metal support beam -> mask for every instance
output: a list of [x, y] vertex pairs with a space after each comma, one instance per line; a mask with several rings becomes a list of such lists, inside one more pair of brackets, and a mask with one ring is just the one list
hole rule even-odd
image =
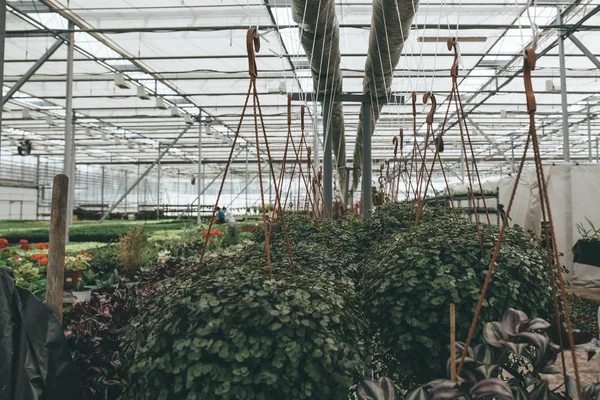
[[[0, 0], [0, 88], [2, 88], [4, 84], [4, 74], [5, 52], [6, 23], [6, 12], [7, 4], [6, 0]], [[1, 159], [2, 127], [2, 107], [0, 107], [0, 157]], [[2, 90], [0, 90], [0, 97], [2, 97]]]
[[[202, 147], [203, 125], [199, 120], [198, 148], [198, 164], [197, 183], [196, 181], [198, 192], [198, 202], [197, 221], [198, 226], [202, 223], [201, 206], [202, 183]], [[199, 111], [199, 116], [201, 115], [201, 111]]]
[[[39, 69], [61, 46], [63, 43], [63, 39], [58, 39], [34, 64], [10, 89], [7, 94], [7, 95], [2, 98], [2, 105], [5, 105], [12, 97]], [[72, 62], [72, 56], [70, 59], [68, 56], [67, 63]], [[67, 72], [67, 80], [69, 76]], [[69, 50], [71, 47], [69, 45]]]
[[324, 215], [331, 219], [333, 215], [333, 178], [332, 147], [332, 141], [329, 117], [329, 112], [331, 104], [329, 100], [323, 101], [323, 134], [324, 138], [323, 163], [323, 180], [324, 206]]
[[319, 130], [318, 119], [319, 119], [318, 108], [318, 102], [314, 102], [313, 117], [314, 115], [313, 136], [313, 144], [312, 148], [313, 158], [313, 164], [315, 168], [315, 171], [318, 171], [320, 167], [320, 150], [319, 133], [318, 135]]
[[161, 165], [160, 161], [162, 157], [160, 156], [161, 152], [161, 144], [159, 141], [158, 146], [158, 151], [157, 172], [157, 220], [161, 219], [160, 218], [161, 196]]
[[[248, 181], [248, 165], [249, 167], [248, 161], [248, 157], [249, 153], [246, 145], [245, 152], [245, 168], [246, 186], [247, 188], [249, 184]], [[248, 214], [248, 191], [246, 188], [245, 195], [245, 199], [246, 211]]]
[[372, 170], [371, 147], [371, 116], [372, 112], [371, 108], [372, 106], [370, 102], [365, 102], [362, 104], [363, 108], [363, 146], [362, 150], [363, 162], [362, 168], [363, 172], [362, 177], [362, 200], [363, 216], [365, 219], [370, 218], [372, 211]]
[[567, 36], [580, 50], [583, 54], [589, 58], [589, 59], [596, 67], [600, 69], [600, 60], [583, 45], [583, 43], [578, 40], [574, 35]]
[[[570, 162], [570, 149], [568, 124], [568, 99], [567, 94], [566, 71], [566, 65], [564, 43], [564, 37], [560, 31], [558, 36], [559, 58], [560, 75], [561, 89], [562, 117], [563, 143], [563, 158], [566, 163]], [[563, 20], [562, 11], [559, 6], [557, 9], [557, 19], [556, 21], [558, 26], [563, 26]]]
[[587, 120], [588, 140], [588, 145], [589, 161], [591, 164], [593, 160], [592, 151], [592, 147], [591, 130], [592, 132], [591, 125], [591, 112], [589, 102], [587, 105], [587, 115], [588, 113]]
[[104, 212], [104, 207], [105, 187], [105, 167], [103, 166], [101, 166], [101, 189], [100, 193], [101, 201], [101, 212]]
[[[64, 139], [65, 143], [64, 152], [64, 174], [67, 175], [69, 184], [69, 193], [67, 206], [66, 227], [66, 241], [69, 242], [69, 232], [73, 217], [73, 211], [74, 197], [76, 182], [75, 140], [74, 127], [73, 96], [73, 71], [74, 49], [74, 32], [68, 34], [69, 44], [67, 54], [67, 70], [65, 108], [65, 134]], [[69, 29], [72, 30], [74, 26], [73, 23], [69, 22]]]
[[498, 144], [491, 139], [471, 118], [470, 116], [466, 116], [467, 119], [476, 130], [478, 132], [492, 145], [496, 151], [498, 155], [502, 156], [505, 160], [509, 162], [514, 170], [514, 160], [506, 156], [505, 152], [500, 148]]
[[189, 125], [160, 153], [158, 157], [144, 172], [126, 191], [109, 209], [103, 216], [98, 223], [102, 223], [109, 215], [124, 199], [151, 171], [170, 150], [178, 141], [182, 137], [187, 133], [187, 131], [194, 125]]

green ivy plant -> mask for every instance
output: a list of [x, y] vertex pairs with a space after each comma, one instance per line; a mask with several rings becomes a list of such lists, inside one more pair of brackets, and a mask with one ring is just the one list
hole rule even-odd
[[214, 257], [214, 265], [185, 272], [176, 279], [165, 279], [153, 287], [152, 294], [145, 299], [139, 315], [132, 321], [122, 345], [126, 362], [124, 368], [130, 375], [129, 394], [138, 399], [289, 399], [345, 399], [349, 388], [363, 373], [365, 356], [363, 343], [365, 323], [351, 280], [316, 270], [291, 275], [286, 268], [277, 267], [271, 281], [262, 256], [256, 257], [252, 250], [235, 255]]
[[[363, 263], [363, 278], [358, 287], [365, 298], [365, 310], [369, 319], [376, 357], [373, 366], [380, 374], [392, 377], [407, 389], [426, 382], [445, 372], [446, 346], [449, 341], [449, 330], [441, 328], [449, 326], [449, 303], [455, 303], [457, 335], [467, 335], [497, 237], [494, 228], [483, 227], [484, 249], [482, 256], [476, 226], [469, 221], [438, 210], [434, 216], [430, 214], [419, 226], [406, 229], [375, 246], [370, 258]], [[505, 238], [483, 308], [481, 317], [483, 322], [499, 319], [507, 307], [519, 308], [530, 314], [547, 316], [551, 306], [545, 261], [546, 253], [535, 239], [521, 230], [511, 228], [506, 231]]]

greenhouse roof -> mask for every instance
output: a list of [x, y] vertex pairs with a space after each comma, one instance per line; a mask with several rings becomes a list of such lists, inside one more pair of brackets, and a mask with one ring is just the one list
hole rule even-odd
[[[287, 129], [287, 92], [310, 94], [313, 90], [311, 72], [299, 40], [299, 29], [292, 19], [290, 0], [32, 0], [8, 1], [4, 74], [4, 94], [56, 43], [62, 43], [69, 32], [69, 20], [75, 24], [75, 51], [73, 105], [76, 115], [77, 164], [120, 164], [124, 168], [152, 164], [160, 146], [166, 146], [187, 128], [186, 132], [165, 157], [161, 164], [193, 174], [197, 171], [199, 126], [197, 116], [214, 119], [209, 132], [204, 128], [202, 157], [218, 171], [227, 162], [233, 137], [241, 115], [249, 81], [245, 39], [248, 26], [256, 26], [261, 36], [261, 48], [257, 58], [259, 75], [257, 84], [274, 162], [283, 160]], [[541, 0], [527, 9], [523, 0], [422, 0], [394, 77], [392, 93], [409, 100], [411, 92], [433, 91], [439, 101], [434, 126], [439, 128], [444, 116], [451, 87], [450, 69], [455, 55], [446, 48], [446, 38], [456, 36], [460, 45], [459, 87], [476, 154], [485, 175], [497, 173], [521, 155], [528, 124], [521, 70], [523, 50], [533, 39], [531, 20], [539, 26], [538, 63], [532, 79], [538, 102], [537, 121], [545, 160], [563, 160], [563, 143], [557, 19], [559, 9], [563, 20], [560, 31], [574, 39], [565, 41], [571, 160], [587, 161], [592, 141], [595, 150], [600, 127], [597, 118], [600, 107], [600, 68], [577, 47], [581, 43], [594, 57], [600, 55], [600, 7], [597, 0], [573, 2]], [[67, 45], [63, 43], [3, 107], [3, 140], [29, 138], [34, 141], [34, 154], [62, 157], [64, 151]], [[372, 10], [367, 0], [337, 0], [337, 15], [340, 26], [341, 65], [344, 92], [361, 94]], [[411, 152], [412, 108], [410, 101], [385, 105], [372, 142], [374, 167], [393, 156], [392, 138], [405, 129], [405, 151]], [[459, 126], [452, 106], [443, 158], [450, 172], [456, 176], [461, 155]], [[353, 155], [360, 104], [347, 103], [344, 107], [347, 153]], [[254, 118], [245, 118], [240, 134], [255, 161]], [[419, 140], [425, 140], [425, 117], [431, 106], [418, 104], [417, 125]], [[292, 133], [300, 138], [299, 102], [293, 104]], [[307, 135], [312, 135], [314, 106], [307, 101]], [[125, 89], [115, 86], [115, 75], [121, 72], [131, 88]], [[237, 170], [243, 170], [244, 150], [236, 152]], [[138, 99], [138, 86], [143, 86], [151, 99]], [[156, 96], [162, 97], [166, 108], [157, 107]]]

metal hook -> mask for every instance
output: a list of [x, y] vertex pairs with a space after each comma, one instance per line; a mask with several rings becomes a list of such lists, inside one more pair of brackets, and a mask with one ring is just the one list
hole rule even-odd
[[428, 91], [424, 93], [423, 98], [423, 104], [427, 104], [428, 101], [431, 100], [431, 107], [430, 111], [427, 116], [426, 120], [427, 124], [431, 125], [433, 122], [434, 115], [437, 104], [435, 96], [433, 93]]

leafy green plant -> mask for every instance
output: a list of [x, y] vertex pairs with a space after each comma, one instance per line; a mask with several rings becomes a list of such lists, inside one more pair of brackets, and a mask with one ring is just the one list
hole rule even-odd
[[600, 303], [596, 301], [574, 294], [567, 294], [568, 301], [573, 328], [586, 332], [592, 333], [593, 337], [597, 338], [599, 334], [598, 319], [598, 310]]
[[16, 267], [12, 269], [14, 276], [16, 285], [30, 291], [34, 294], [40, 294], [46, 291], [46, 267], [35, 265], [30, 262], [17, 262], [12, 266]]
[[364, 369], [363, 331], [365, 322], [351, 281], [324, 272], [291, 274], [277, 266], [273, 280], [268, 280], [269, 272], [264, 266], [264, 252], [257, 257], [251, 251], [229, 256], [215, 255], [213, 264], [184, 273], [176, 279], [166, 279], [156, 285], [150, 296], [146, 296], [140, 315], [132, 321], [123, 342], [125, 369], [130, 371], [130, 394], [139, 399], [291, 399], [346, 399], [348, 389]]
[[109, 293], [114, 291], [116, 286], [119, 282], [119, 277], [118, 272], [116, 269], [102, 279], [97, 279], [96, 284], [99, 290], [103, 292], [109, 292]]
[[76, 291], [82, 291], [86, 290], [86, 285], [83, 279], [81, 280], [79, 280], [75, 288], [73, 289]]
[[90, 250], [90, 252], [93, 256], [89, 262], [91, 270], [96, 274], [100, 276], [110, 273], [118, 267], [118, 244], [111, 243], [104, 246], [95, 248]]
[[[552, 389], [542, 374], [560, 374], [561, 370], [555, 364], [560, 347], [550, 341], [548, 336], [542, 332], [550, 327], [549, 323], [539, 318], [529, 319], [524, 312], [508, 308], [501, 321], [488, 322], [483, 329], [483, 336], [485, 340], [473, 347], [468, 349], [463, 370], [457, 381], [445, 380], [435, 380], [416, 390], [407, 396], [407, 400], [451, 398], [477, 399], [482, 397], [500, 399], [549, 399], [578, 398], [575, 380], [567, 376], [566, 385], [566, 393], [560, 393], [561, 386]], [[597, 398], [600, 393], [600, 385], [593, 384], [583, 389], [584, 399], [589, 400]], [[456, 361], [457, 365], [465, 347], [464, 343], [457, 343], [456, 348], [457, 357]]]
[[[365, 310], [370, 322], [376, 355], [373, 367], [379, 374], [392, 377], [407, 388], [424, 383], [445, 371], [446, 346], [449, 341], [449, 333], [440, 327], [449, 325], [448, 304], [455, 303], [457, 312], [457, 334], [466, 336], [496, 240], [496, 233], [491, 227], [483, 227], [483, 255], [480, 248], [476, 226], [467, 220], [439, 211], [435, 217], [426, 219], [417, 227], [412, 227], [375, 246], [363, 268], [364, 276], [359, 286], [365, 298]], [[535, 238], [518, 229], [509, 228], [506, 232], [504, 241], [482, 311], [482, 322], [498, 320], [508, 306], [519, 308], [531, 314], [546, 316], [551, 308], [550, 288], [547, 279], [546, 254]]]
[[241, 235], [239, 227], [236, 223], [228, 223], [225, 229], [225, 233], [222, 239], [222, 246], [225, 247], [232, 246], [240, 244], [241, 240]]
[[579, 233], [582, 237], [582, 240], [593, 241], [600, 241], [600, 229], [597, 229], [591, 221], [587, 218], [585, 218], [590, 228], [588, 228], [581, 222], [576, 224]]
[[64, 267], [65, 271], [84, 271], [90, 267], [89, 260], [89, 256], [82, 254], [78, 254], [74, 256], [65, 256], [65, 260]]
[[137, 274], [139, 270], [143, 265], [144, 261], [144, 248], [147, 242], [147, 234], [143, 225], [136, 225], [129, 228], [128, 233], [119, 239], [118, 258], [119, 267], [122, 274], [126, 276], [131, 277]]

